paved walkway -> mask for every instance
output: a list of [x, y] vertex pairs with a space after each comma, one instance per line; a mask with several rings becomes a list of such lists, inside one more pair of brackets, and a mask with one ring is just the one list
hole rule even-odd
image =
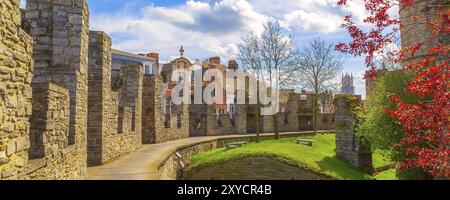
[[[101, 166], [93, 167], [89, 167], [87, 173], [87, 179], [90, 180], [160, 180], [160, 175], [158, 171], [158, 167], [160, 164], [177, 150], [182, 147], [219, 139], [233, 139], [254, 137], [254, 134], [249, 134], [247, 135], [239, 135], [217, 136], [195, 137], [189, 138], [158, 144], [154, 144], [144, 145], [136, 151], [122, 157], [116, 160]], [[311, 131], [301, 132], [280, 133], [281, 136], [304, 134], [311, 133]], [[263, 136], [274, 135], [269, 133], [270, 134], [260, 134]], [[322, 133], [331, 131], [321, 131]]]

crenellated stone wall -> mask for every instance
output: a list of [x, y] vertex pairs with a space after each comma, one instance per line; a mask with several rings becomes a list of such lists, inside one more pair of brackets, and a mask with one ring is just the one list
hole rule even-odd
[[[24, 11], [23, 24], [24, 29], [31, 35], [34, 41], [33, 48], [33, 59], [35, 63], [35, 71], [33, 79], [33, 83], [40, 83], [44, 84], [53, 83], [61, 87], [68, 89], [70, 100], [70, 109], [68, 139], [68, 145], [76, 157], [74, 160], [67, 156], [63, 156], [60, 162], [66, 165], [76, 166], [80, 168], [73, 171], [82, 171], [79, 176], [73, 177], [68, 174], [64, 174], [58, 175], [58, 179], [64, 179], [83, 178], [86, 165], [86, 154], [87, 150], [86, 146], [87, 128], [87, 101], [88, 91], [87, 78], [88, 66], [89, 12], [86, 0], [79, 0], [75, 1], [67, 0], [56, 1], [46, 0], [28, 0], [26, 10]], [[48, 179], [54, 179], [54, 174], [47, 174]], [[44, 174], [40, 176], [44, 179]], [[31, 121], [35, 121], [32, 117]]]
[[33, 86], [33, 96], [32, 100], [33, 104], [32, 115], [30, 119], [31, 123], [30, 129], [30, 144], [29, 155], [30, 159], [36, 159], [48, 157], [49, 158], [56, 157], [60, 152], [68, 147], [69, 108], [69, 94], [67, 90], [54, 84], [41, 84], [35, 83]]
[[141, 66], [135, 66], [123, 67], [119, 76], [121, 82], [117, 92], [112, 91], [111, 84], [111, 60], [112, 56], [111, 49], [111, 39], [105, 32], [90, 31], [89, 61], [89, 85], [88, 140], [88, 165], [92, 166], [96, 165], [100, 165], [113, 160], [135, 150], [141, 146], [141, 110], [142, 78], [143, 74]]
[[[88, 70], [89, 74], [88, 83], [89, 91], [88, 98], [88, 120], [87, 153], [88, 151], [87, 159], [88, 165], [101, 165], [103, 157], [102, 155], [103, 149], [103, 134], [107, 131], [112, 131], [112, 133], [117, 133], [117, 126], [109, 129], [106, 116], [107, 113], [114, 113], [113, 107], [107, 111], [106, 107], [113, 103], [108, 101], [113, 99], [110, 94], [111, 88], [111, 66], [111, 40], [104, 32], [95, 32], [91, 31], [89, 35], [89, 65]], [[110, 124], [117, 124], [117, 119], [116, 121]]]
[[[111, 113], [104, 113], [109, 122], [107, 126], [111, 131], [104, 131], [103, 134], [102, 163], [109, 162], [138, 149], [142, 143], [142, 128], [141, 124], [142, 112], [142, 97], [143, 75], [143, 70], [142, 66], [129, 66], [122, 69], [122, 85], [117, 93], [111, 93], [111, 100], [106, 104], [104, 112], [111, 112]], [[117, 118], [118, 123], [115, 122]]]
[[191, 136], [203, 136], [238, 134], [243, 134], [247, 133], [246, 120], [246, 105], [234, 105], [235, 113], [217, 114], [213, 106], [204, 104], [198, 105], [192, 104], [190, 107], [189, 129]]
[[42, 83], [44, 84], [33, 83], [33, 113], [31, 119], [31, 129], [30, 138], [31, 146], [29, 152], [30, 159], [28, 167], [28, 174], [24, 179], [53, 179], [58, 180], [67, 179], [71, 180], [76, 179], [84, 179], [85, 173], [85, 163], [80, 160], [86, 158], [82, 155], [79, 155], [76, 145], [69, 145], [69, 118], [70, 114], [69, 91], [66, 89], [51, 83]]
[[[162, 88], [162, 79], [160, 76], [150, 75], [144, 75], [143, 86], [143, 91], [142, 98], [143, 96], [142, 119], [142, 140], [143, 144], [149, 144], [156, 143], [156, 137], [155, 133], [156, 129], [156, 116], [161, 114], [162, 109], [160, 105], [161, 105], [161, 98], [157, 98], [156, 93], [161, 92], [155, 88]], [[157, 109], [157, 105], [159, 105]]]
[[363, 146], [360, 140], [356, 134], [356, 123], [357, 119], [355, 115], [352, 111], [352, 107], [358, 105], [356, 104], [361, 104], [361, 96], [347, 95], [337, 95], [335, 98], [336, 120], [335, 121], [336, 145], [336, 153], [337, 157], [344, 159], [352, 165], [363, 171], [369, 172], [373, 172], [372, 159], [372, 154], [369, 148]]
[[299, 130], [298, 117], [298, 107], [299, 102], [295, 93], [294, 90], [280, 90], [280, 101], [281, 105], [280, 106], [281, 112], [277, 114], [278, 120], [278, 130], [281, 132], [290, 132], [297, 131]]
[[33, 70], [32, 57], [32, 38], [25, 33], [21, 26], [21, 17], [18, 0], [1, 0], [0, 7], [0, 180], [5, 179], [16, 179], [26, 172], [26, 168], [28, 160], [28, 155], [27, 151], [30, 145], [29, 140], [29, 118], [32, 112], [32, 93], [31, 82]]
[[[79, 0], [75, 1], [67, 0], [56, 1], [46, 0], [28, 0], [24, 18], [24, 26], [27, 31], [34, 39], [34, 52], [33, 57], [35, 64], [35, 70], [33, 82], [38, 83], [43, 83], [52, 82], [68, 89], [71, 97], [71, 109], [69, 139], [69, 144], [84, 143], [86, 138], [87, 96], [88, 47], [89, 33], [89, 11], [86, 0]], [[85, 151], [82, 146], [86, 145], [80, 145], [80, 151]]]
[[[300, 102], [296, 93], [292, 90], [281, 89], [279, 92], [280, 111], [276, 115], [278, 122], [278, 132], [294, 132], [300, 130], [299, 123], [299, 114], [298, 116], [299, 106]], [[263, 133], [274, 133], [275, 129], [274, 115], [262, 115], [258, 118], [260, 118], [260, 131]], [[252, 130], [251, 132], [255, 132], [256, 124], [255, 120], [254, 111], [256, 109], [256, 105], [250, 105], [249, 107], [251, 111], [248, 113], [251, 117], [248, 118], [247, 122]]]
[[144, 86], [142, 104], [143, 102], [142, 113], [142, 126], [143, 144], [160, 143], [180, 139], [189, 137], [189, 112], [190, 106], [185, 104], [178, 106], [170, 113], [165, 114], [162, 107], [165, 95], [163, 92], [164, 87], [161, 75], [144, 75]]

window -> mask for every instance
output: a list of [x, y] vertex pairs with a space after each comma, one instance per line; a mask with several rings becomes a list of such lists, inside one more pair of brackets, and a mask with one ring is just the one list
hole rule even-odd
[[230, 114], [235, 114], [235, 108], [234, 104], [230, 104], [229, 106], [229, 110]]
[[165, 114], [165, 120], [164, 125], [165, 123], [165, 128], [171, 128], [171, 115], [169, 114]]
[[153, 74], [151, 72], [151, 68], [149, 64], [145, 64], [144, 67], [144, 72], [146, 75]]
[[202, 126], [201, 122], [198, 118], [195, 123], [196, 124], [195, 129], [196, 130], [201, 130]]

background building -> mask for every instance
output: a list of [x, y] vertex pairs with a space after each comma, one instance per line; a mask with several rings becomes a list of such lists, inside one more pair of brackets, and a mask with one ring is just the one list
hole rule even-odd
[[351, 73], [350, 75], [346, 73], [346, 74], [342, 76], [342, 80], [341, 93], [344, 94], [350, 94], [354, 95], [355, 93], [355, 89], [353, 80], [353, 76]]

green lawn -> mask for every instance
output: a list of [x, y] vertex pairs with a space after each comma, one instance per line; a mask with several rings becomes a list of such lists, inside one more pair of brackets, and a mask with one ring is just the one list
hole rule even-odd
[[[362, 172], [351, 166], [343, 160], [337, 159], [334, 151], [335, 147], [335, 135], [331, 134], [306, 137], [303, 138], [316, 140], [313, 146], [300, 145], [295, 143], [295, 138], [285, 138], [278, 140], [268, 140], [257, 143], [250, 143], [240, 148], [229, 150], [222, 148], [193, 155], [191, 159], [193, 168], [205, 165], [219, 163], [228, 160], [249, 156], [271, 156], [293, 165], [308, 169], [316, 173], [337, 179], [362, 180], [368, 180], [373, 179], [369, 174]], [[382, 166], [389, 162], [380, 154], [376, 152], [374, 154], [374, 162], [375, 166]], [[392, 174], [388, 174], [382, 173], [382, 179], [391, 179]]]
[[396, 175], [396, 170], [394, 169], [391, 169], [384, 171], [376, 175], [375, 178], [377, 180], [398, 180], [397, 176]]
[[391, 162], [388, 156], [388, 154], [382, 152], [378, 150], [374, 152], [372, 157], [373, 167], [376, 168], [385, 166], [391, 164]]

